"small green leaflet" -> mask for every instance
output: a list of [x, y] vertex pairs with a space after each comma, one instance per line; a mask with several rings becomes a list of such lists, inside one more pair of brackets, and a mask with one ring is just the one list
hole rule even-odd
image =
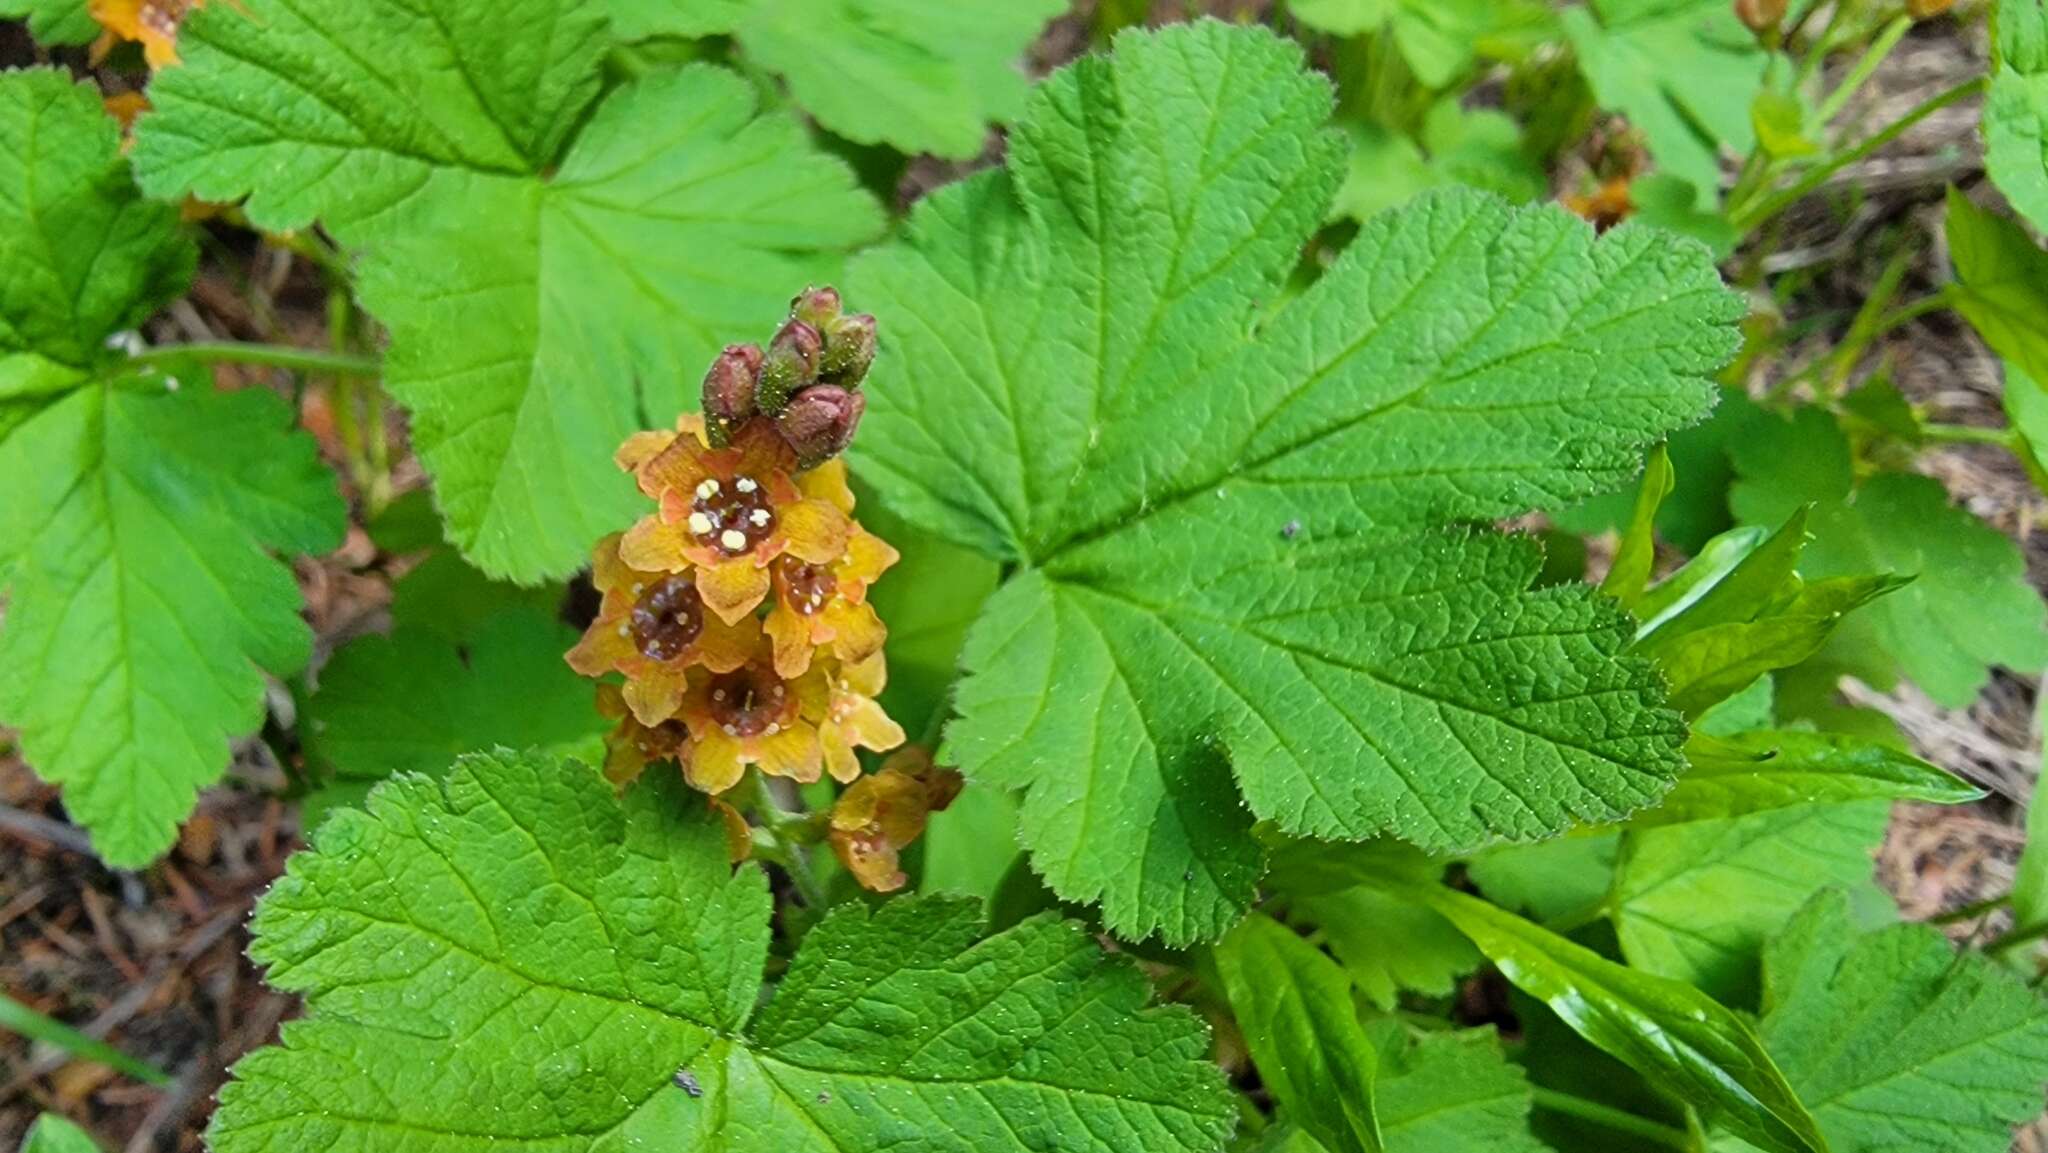
[[1881, 801], [1784, 807], [1740, 817], [1629, 831], [1624, 837], [1610, 910], [1625, 958], [1637, 970], [1688, 982], [1726, 1004], [1754, 1004], [1757, 991], [1757, 959], [1764, 943], [1821, 887], [1855, 888], [1869, 905], [1890, 904], [1874, 883], [1874, 855], [1887, 827], [1890, 805]]
[[1922, 925], [1896, 925], [1862, 934], [1852, 924], [1847, 900], [1840, 894], [1824, 894], [1811, 901], [1765, 954], [1766, 1005], [1761, 1031], [1766, 1043], [1819, 1121], [1835, 1153], [2005, 1153], [2015, 1127], [2039, 1115], [2048, 1060], [2048, 1003], [2018, 977], [1977, 953], [1957, 956], [1937, 929]]
[[101, 1153], [100, 1148], [89, 1135], [68, 1120], [53, 1114], [44, 1114], [32, 1127], [19, 1153]]
[[2048, 379], [2048, 340], [2037, 322], [2048, 306], [2048, 257], [2019, 223], [1976, 206], [1958, 190], [1951, 188], [1947, 200], [1946, 234], [1957, 279], [1947, 290], [1954, 306], [1996, 352], [2018, 366], [2036, 383]]
[[319, 221], [365, 252], [360, 298], [391, 331], [387, 384], [412, 412], [413, 441], [433, 477], [450, 538], [488, 574], [529, 584], [570, 573], [585, 561], [591, 541], [630, 519], [636, 497], [609, 457], [626, 435], [694, 404], [695, 374], [725, 342], [760, 334], [786, 312], [790, 288], [834, 273], [839, 251], [875, 236], [882, 218], [843, 165], [811, 148], [791, 114], [758, 114], [756, 92], [737, 75], [701, 65], [648, 76], [597, 99], [607, 32], [599, 5], [563, 0], [524, 0], [484, 7], [462, 1], [250, 0], [196, 10], [180, 31], [181, 66], [161, 72], [149, 89], [157, 109], [137, 123], [136, 174], [153, 194], [245, 201], [251, 221], [275, 231]]
[[1561, 19], [1581, 66], [1601, 106], [1622, 112], [1643, 133], [1661, 171], [1689, 182], [1701, 207], [1718, 203], [1723, 148], [1744, 156], [1756, 145], [1750, 108], [1762, 84], [1768, 58], [1725, 0], [1590, 0], [1590, 4], [1564, 9]]
[[[336, 805], [358, 803], [376, 783], [398, 773], [438, 774], [460, 753], [487, 750], [501, 744], [597, 755], [596, 739], [610, 725], [595, 711], [590, 684], [569, 668], [562, 657], [578, 637], [541, 598], [485, 580], [449, 553], [439, 554], [405, 576], [396, 586], [392, 634], [361, 639], [341, 649], [319, 673], [317, 690], [302, 703], [305, 751], [312, 767], [328, 775], [327, 785], [307, 799], [307, 827]], [[462, 613], [438, 611], [441, 604], [461, 604]]]
[[1811, 501], [1811, 542], [1800, 558], [1800, 574], [1810, 579], [1879, 572], [1915, 577], [1911, 584], [1858, 611], [1851, 622], [1872, 639], [1860, 656], [1876, 665], [1864, 678], [1889, 688], [1884, 672], [1904, 673], [1939, 703], [1958, 708], [1972, 700], [1995, 664], [2028, 671], [2048, 664], [2048, 630], [2040, 597], [2027, 581], [2023, 559], [2010, 539], [1951, 504], [1940, 482], [1925, 476], [1883, 473], [1856, 485], [1849, 442], [1826, 412], [1808, 407], [1792, 419], [1759, 419], [1731, 449], [1740, 478], [1730, 495], [1737, 518], [1749, 524], [1779, 524], [1800, 505]]
[[88, 0], [0, 0], [0, 18], [25, 19], [31, 34], [39, 44], [47, 45], [84, 44], [96, 38], [103, 30], [90, 14]]
[[1262, 864], [1250, 823], [1270, 818], [1290, 834], [1358, 839], [1390, 831], [1434, 851], [1554, 834], [1575, 820], [1610, 819], [1655, 799], [1675, 772], [1681, 730], [1647, 668], [1616, 658], [1628, 625], [1586, 589], [1526, 590], [1541, 562], [1529, 541], [1444, 524], [1503, 516], [1624, 482], [1647, 442], [1704, 414], [1741, 310], [1700, 248], [1629, 227], [1603, 237], [1555, 208], [1516, 210], [1474, 191], [1439, 192], [1368, 224], [1341, 260], [1253, 337], [1247, 327], [1284, 281], [1343, 171], [1342, 138], [1325, 128], [1331, 94], [1294, 47], [1263, 31], [1203, 22], [1120, 39], [1115, 55], [1085, 59], [1043, 84], [1011, 136], [1010, 168], [966, 180], [921, 202], [905, 242], [858, 260], [850, 287], [891, 326], [863, 435], [866, 474], [895, 509], [921, 526], [1020, 567], [970, 633], [949, 752], [971, 777], [1027, 792], [1021, 829], [1035, 867], [1064, 898], [1101, 902], [1118, 932], [1181, 941], [1220, 934], [1248, 903]]
[[989, 122], [1008, 122], [1022, 110], [1028, 88], [1021, 58], [1047, 23], [1067, 10], [1065, 0], [761, 0], [606, 0], [622, 37], [731, 35], [753, 63], [783, 76], [795, 100], [832, 132], [859, 143], [886, 144], [908, 153], [930, 152], [958, 159], [972, 158], [984, 149]]
[[1990, 89], [1983, 106], [1983, 129], [1986, 145], [1986, 168], [1991, 178], [2017, 211], [2039, 228], [2048, 228], [2048, 11], [2041, 0], [2000, 0], [1994, 11], [1994, 61]]
[[[1551, 1149], [1530, 1133], [1531, 1089], [1520, 1068], [1502, 1057], [1498, 1034], [1490, 1029], [1435, 1033], [1413, 1032], [1392, 1019], [1370, 1023], [1366, 1034], [1381, 1056], [1373, 1094], [1387, 1153], [1551, 1153]], [[1327, 1148], [1300, 1129], [1284, 1122], [1269, 1129], [1258, 1153], [1327, 1153]]]
[[1219, 1150], [1236, 1116], [1199, 1021], [1183, 1007], [1145, 1008], [1149, 987], [1134, 965], [1105, 957], [1081, 925], [1041, 916], [981, 942], [979, 902], [926, 898], [838, 906], [808, 935], [766, 1006], [756, 1008], [770, 941], [771, 895], [758, 867], [730, 868], [720, 820], [672, 774], [652, 774], [620, 800], [594, 770], [547, 756], [500, 754], [461, 758], [443, 781], [401, 775], [372, 793], [366, 810], [338, 810], [258, 908], [252, 952], [277, 987], [306, 996], [310, 1015], [238, 1065], [209, 1134], [214, 1153], [383, 1153], [397, 1145], [453, 1152], [607, 1153], [640, 1147], [685, 1153], [817, 1153], [902, 1147], [935, 1153], [1206, 1151]]
[[1398, 841], [1378, 841], [1336, 846], [1313, 842], [1295, 842], [1275, 850], [1266, 884], [1286, 899], [1289, 921], [1316, 926], [1360, 993], [1382, 1010], [1393, 1009], [1402, 990], [1443, 998], [1454, 991], [1456, 980], [1478, 969], [1481, 959], [1468, 940], [1434, 910], [1363, 881], [1397, 877], [1425, 883], [1441, 879], [1445, 865]]
[[1506, 845], [1482, 852], [1467, 863], [1469, 874], [1483, 895], [1506, 909], [1525, 912], [1542, 923], [1580, 922], [1594, 915], [1610, 893], [1621, 834], [1612, 831], [1603, 833], [1577, 833], [1527, 845]]
[[1287, 12], [1311, 28], [1341, 36], [1354, 36], [1388, 30], [1417, 79], [1430, 89], [1443, 89], [1457, 81], [1474, 64], [1479, 45], [1490, 33], [1540, 21], [1545, 15], [1540, 6], [1524, 0], [1292, 0]]
[[1935, 766], [1894, 747], [1850, 735], [1792, 730], [1757, 730], [1719, 739], [1696, 730], [1686, 749], [1688, 768], [1671, 792], [1657, 806], [1630, 817], [1631, 830], [1734, 817], [1814, 802], [1837, 803], [1881, 798], [1957, 805], [1982, 798], [1983, 792]]
[[1700, 1105], [1730, 1129], [1773, 1153], [1830, 1153], [1813, 1120], [1749, 1026], [1735, 1014], [1686, 984], [1631, 970], [1474, 897], [1437, 885], [1403, 887], [1400, 891], [1430, 904], [1465, 932], [1514, 985], [1542, 1001], [1586, 1040], [1615, 1056], [1680, 1099]]
[[1384, 1153], [1372, 1096], [1378, 1058], [1359, 1021], [1348, 978], [1337, 963], [1282, 924], [1255, 912], [1215, 946], [1214, 959], [1233, 1012], [1264, 1084], [1285, 1114], [1332, 1153]]
[[170, 206], [147, 204], [135, 193], [97, 90], [52, 71], [30, 70], [0, 75], [0, 493], [0, 578], [10, 605], [0, 637], [0, 721], [20, 728], [23, 754], [42, 776], [64, 787], [65, 806], [110, 865], [139, 868], [170, 846], [199, 789], [217, 780], [229, 760], [229, 741], [259, 726], [267, 673], [288, 676], [305, 662], [311, 644], [292, 573], [267, 552], [319, 553], [339, 543], [345, 511], [332, 479], [278, 397], [259, 390], [220, 395], [206, 382], [130, 377], [105, 341], [182, 290], [195, 258]]
[[1388, 208], [1399, 206], [1428, 189], [1454, 184], [1486, 189], [1520, 205], [1542, 198], [1545, 175], [1523, 152], [1521, 127], [1504, 113], [1488, 109], [1468, 110], [1449, 97], [1430, 108], [1416, 140], [1376, 124], [1359, 122], [1346, 125], [1353, 146], [1344, 181], [1332, 204], [1332, 212], [1362, 222]]

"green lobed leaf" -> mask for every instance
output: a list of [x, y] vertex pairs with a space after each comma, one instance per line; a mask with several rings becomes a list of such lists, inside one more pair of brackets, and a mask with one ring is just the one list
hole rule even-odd
[[1543, 924], [1578, 923], [1595, 915], [1610, 893], [1619, 850], [1620, 833], [1608, 832], [1580, 832], [1533, 844], [1502, 846], [1484, 851], [1467, 861], [1468, 874], [1484, 895], [1506, 909], [1525, 912]]
[[121, 153], [119, 125], [105, 113], [98, 89], [56, 70], [31, 69], [0, 73], [0, 354], [31, 353], [74, 368], [88, 368], [109, 358], [105, 343], [110, 334], [135, 326], [185, 289], [196, 260], [196, 249], [178, 227], [176, 207], [148, 202], [137, 193]]
[[1994, 64], [1983, 108], [1986, 171], [2014, 208], [2039, 228], [2048, 228], [2048, 11], [2041, 0], [1999, 0], [1993, 15]]
[[2039, 1115], [2045, 1070], [2048, 1066], [2048, 1002], [2018, 978], [1977, 953], [1957, 956], [1937, 929], [1923, 925], [1894, 925], [1864, 934], [1856, 929], [1841, 893], [1816, 897], [1770, 946], [1765, 955], [1766, 1010], [1760, 1028], [1765, 1041], [1822, 1126], [1836, 1153], [2002, 1153], [2011, 1145], [2013, 1128]]
[[1866, 900], [1887, 901], [1874, 885], [1874, 856], [1887, 828], [1890, 806], [1885, 800], [1853, 803], [1794, 805], [1736, 817], [1631, 831], [1625, 834], [1610, 906], [1623, 954], [1634, 969], [1683, 981], [1728, 1004], [1754, 1004], [1758, 988], [1758, 960], [1763, 945], [1816, 891], [1829, 886], [1858, 889]]
[[1492, 33], [1542, 18], [1540, 7], [1518, 0], [1293, 0], [1287, 12], [1309, 27], [1343, 37], [1387, 31], [1418, 80], [1431, 89], [1444, 89], [1460, 79], [1475, 64], [1481, 43]]
[[44, 1114], [32, 1126], [19, 1153], [100, 1153], [100, 1147], [86, 1132], [62, 1117], [52, 1114]]
[[82, 44], [90, 42], [101, 33], [101, 26], [91, 17], [88, 0], [0, 0], [0, 17], [26, 20], [31, 35], [44, 46]]
[[1375, 1111], [1373, 1086], [1378, 1058], [1359, 1021], [1349, 980], [1337, 963], [1282, 924], [1254, 912], [1216, 945], [1213, 956], [1234, 1014], [1262, 1081], [1287, 1116], [1333, 1153], [1381, 1153], [1385, 1149]]
[[886, 144], [908, 153], [931, 152], [958, 159], [970, 159], [984, 150], [988, 123], [1013, 120], [1024, 107], [1028, 86], [1021, 58], [1047, 23], [1067, 10], [1064, 0], [956, 0], [939, 6], [917, 0], [663, 0], [607, 0], [616, 26], [626, 37], [731, 35], [753, 63], [783, 76], [797, 102], [834, 133], [860, 143]]
[[518, 1149], [532, 1153], [608, 1153], [630, 1149], [820, 1153], [884, 1148], [920, 1152], [1218, 1150], [1235, 1117], [1200, 1024], [1182, 1008], [1143, 1008], [1149, 987], [1134, 967], [1105, 957], [1081, 926], [1042, 916], [983, 941], [979, 903], [925, 898], [835, 908], [810, 932], [766, 1006], [755, 1009], [769, 946], [770, 894], [758, 868], [730, 869], [720, 820], [669, 774], [655, 774], [620, 800], [594, 771], [546, 756], [503, 753], [462, 758], [443, 781], [401, 775], [372, 794], [366, 811], [338, 811], [258, 909], [252, 953], [279, 988], [306, 996], [310, 1015], [238, 1065], [209, 1134], [215, 1153], [381, 1153], [397, 1143], [422, 1153]]
[[1253, 335], [1246, 325], [1287, 276], [1343, 168], [1326, 83], [1304, 72], [1300, 50], [1261, 31], [1204, 22], [1119, 39], [1115, 55], [1081, 61], [1042, 85], [1013, 134], [1009, 170], [982, 174], [922, 201], [904, 242], [856, 262], [851, 289], [892, 326], [864, 430], [867, 474], [895, 509], [925, 527], [1019, 567], [971, 632], [948, 751], [969, 775], [1026, 793], [1021, 829], [1035, 867], [1064, 898], [1103, 902], [1107, 924], [1128, 936], [1213, 937], [1245, 908], [1260, 870], [1254, 816], [1296, 835], [1363, 838], [1390, 831], [1433, 850], [1536, 837], [1640, 807], [1667, 785], [1679, 730], [1648, 670], [1616, 658], [1627, 625], [1585, 589], [1526, 590], [1541, 564], [1529, 542], [1443, 525], [1568, 500], [1628, 477], [1645, 443], [1703, 413], [1738, 310], [1701, 250], [1629, 227], [1602, 238], [1556, 209], [1514, 210], [1478, 192], [1441, 192], [1374, 220], [1323, 278]]
[[1289, 920], [1316, 926], [1360, 993], [1383, 1011], [1394, 1008], [1402, 991], [1443, 998], [1454, 991], [1458, 979], [1476, 970], [1482, 960], [1467, 939], [1430, 907], [1358, 881], [1391, 877], [1432, 883], [1442, 877], [1444, 865], [1399, 842], [1386, 841], [1340, 846], [1299, 841], [1276, 852], [1267, 884], [1289, 898]]
[[2018, 366], [2035, 382], [2048, 380], [2048, 341], [2037, 321], [2048, 306], [2048, 257], [2019, 223], [1974, 205], [1960, 190], [1950, 188], [1947, 199], [1946, 233], [1957, 280], [1947, 288], [1950, 300], [1995, 352]]
[[2048, 663], [2048, 629], [2040, 596], [2026, 580], [2024, 561], [2010, 539], [1951, 503], [1940, 482], [1925, 476], [1883, 473], [1856, 485], [1849, 443], [1826, 412], [1806, 408], [1790, 419], [1759, 420], [1732, 449], [1740, 480], [1731, 494], [1731, 505], [1744, 523], [1780, 523], [1798, 504], [1813, 503], [1810, 525], [1814, 539], [1801, 556], [1800, 573], [1811, 580], [1875, 572], [1914, 577], [1911, 583], [1858, 612], [1849, 625], [1869, 640], [1858, 650], [1864, 678], [1887, 688], [1890, 677], [1903, 672], [1937, 701], [1956, 708], [1968, 703], [1988, 678], [1991, 665], [2031, 670]]
[[340, 544], [346, 509], [310, 438], [298, 433], [286, 404], [268, 392], [154, 391], [144, 384], [114, 382], [83, 387], [39, 413], [0, 444], [0, 570], [9, 571], [10, 609], [0, 639], [0, 716], [21, 730], [21, 748], [40, 774], [63, 787], [68, 815], [91, 831], [96, 849], [111, 865], [139, 868], [170, 846], [199, 789], [217, 780], [229, 761], [229, 740], [257, 728], [263, 715], [265, 675], [288, 676], [305, 664], [311, 643], [292, 572], [268, 553], [322, 553]]
[[1689, 182], [1701, 207], [1718, 203], [1723, 149], [1743, 157], [1756, 145], [1750, 111], [1769, 59], [1724, 0], [1592, 0], [1564, 10], [1561, 17], [1581, 68], [1601, 105], [1624, 114], [1645, 137], [1661, 171]]
[[309, 828], [334, 806], [359, 803], [378, 782], [401, 773], [439, 774], [458, 755], [506, 744], [596, 756], [596, 739], [610, 726], [594, 709], [590, 685], [566, 665], [563, 655], [578, 637], [548, 606], [524, 591], [488, 582], [450, 554], [439, 555], [407, 574], [396, 586], [391, 634], [360, 639], [341, 649], [319, 673], [317, 689], [303, 702], [303, 743], [310, 766], [328, 775], [326, 785], [307, 800], [305, 820]]
[[1498, 1032], [1490, 1028], [1436, 1033], [1418, 1033], [1386, 1019], [1368, 1029], [1381, 1060], [1375, 1085], [1375, 1102], [1389, 1153], [1467, 1153], [1476, 1149], [1497, 1153], [1545, 1153], [1549, 1149], [1528, 1130], [1533, 1093], [1521, 1069], [1503, 1057]]
[[1777, 1153], [1828, 1153], [1828, 1147], [1810, 1115], [1749, 1026], [1741, 1018], [1689, 985], [1626, 968], [1474, 897], [1438, 886], [1418, 886], [1404, 890], [1429, 903], [1465, 932], [1514, 985], [1543, 1001], [1581, 1036], [1754, 1143]]
[[1841, 803], [1871, 799], [1915, 800], [1939, 804], [1965, 804], [1983, 797], [1983, 791], [1900, 749], [1852, 735], [1791, 730], [1757, 730], [1724, 737], [1707, 737], [1696, 731], [1686, 750], [1688, 768], [1661, 804], [1630, 817], [1629, 828], [1639, 829], [1740, 816], [1809, 803]]
[[728, 341], [757, 336], [785, 314], [791, 288], [835, 273], [840, 252], [877, 234], [881, 214], [843, 165], [812, 148], [792, 115], [759, 113], [755, 90], [734, 74], [701, 65], [651, 75], [596, 99], [607, 36], [599, 6], [562, 0], [523, 0], [486, 10], [459, 0], [426, 0], [420, 12], [396, 0], [253, 0], [198, 9], [180, 30], [181, 67], [164, 71], [150, 88], [157, 110], [137, 122], [137, 176], [156, 195], [244, 201], [251, 221], [281, 231], [319, 221], [367, 254], [361, 268], [360, 298], [391, 332], [387, 385], [411, 411], [413, 442], [433, 478], [451, 541], [488, 574], [529, 584], [575, 571], [593, 540], [631, 517], [635, 496], [610, 454], [629, 433], [695, 404], [696, 371]]
[[1334, 198], [1332, 212], [1363, 222], [1383, 210], [1404, 204], [1427, 189], [1454, 184], [1489, 190], [1518, 205], [1540, 199], [1545, 191], [1542, 169], [1529, 160], [1522, 146], [1522, 129], [1511, 117], [1492, 109], [1466, 110], [1456, 99], [1447, 98], [1430, 107], [1416, 140], [1371, 122], [1356, 122], [1345, 125], [1352, 145], [1345, 178]]

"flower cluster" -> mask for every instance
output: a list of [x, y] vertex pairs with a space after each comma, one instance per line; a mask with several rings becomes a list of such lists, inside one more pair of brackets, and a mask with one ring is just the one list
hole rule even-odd
[[890, 757], [878, 773], [860, 779], [841, 795], [831, 812], [828, 840], [839, 861], [865, 888], [886, 893], [902, 887], [908, 879], [899, 867], [900, 852], [923, 834], [930, 813], [947, 809], [965, 784], [957, 770], [935, 767], [928, 752], [919, 746], [909, 746]]
[[840, 455], [850, 441], [865, 403], [858, 389], [876, 352], [873, 318], [842, 313], [836, 291], [815, 288], [802, 295], [766, 350], [753, 345], [729, 346], [706, 375], [703, 417], [684, 416], [673, 431], [635, 434], [616, 457], [657, 508], [625, 532], [599, 542], [592, 576], [603, 601], [595, 621], [567, 658], [585, 676], [622, 675], [624, 685], [602, 689], [601, 705], [620, 722], [608, 743], [607, 774], [624, 784], [654, 762], [676, 760], [690, 785], [715, 797], [738, 785], [750, 765], [770, 775], [811, 783], [827, 772], [844, 783], [860, 777], [856, 748], [886, 752], [906, 737], [875, 700], [885, 683], [884, 626], [867, 599], [868, 587], [899, 558], [895, 550], [853, 520], [854, 500]]
[[106, 31], [92, 49], [92, 60], [97, 64], [119, 42], [136, 42], [142, 45], [146, 61], [152, 72], [178, 62], [176, 43], [181, 24], [190, 11], [202, 6], [203, 0], [90, 0], [88, 12]]

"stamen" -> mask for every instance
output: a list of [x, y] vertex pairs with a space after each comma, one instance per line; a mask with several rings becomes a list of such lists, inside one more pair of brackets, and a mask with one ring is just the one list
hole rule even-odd
[[751, 523], [758, 527], [765, 527], [770, 521], [771, 515], [766, 509], [755, 509], [750, 515]]
[[735, 487], [741, 494], [750, 494], [756, 491], [758, 486], [752, 478], [747, 476], [741, 476], [735, 480]]
[[721, 488], [719, 482], [715, 479], [706, 479], [696, 487], [695, 492], [697, 498], [707, 500], [718, 494]]
[[715, 524], [708, 515], [700, 511], [692, 513], [688, 519], [688, 525], [692, 533], [701, 536], [708, 535], [714, 530]]
[[720, 546], [729, 551], [737, 552], [746, 548], [748, 543], [747, 537], [743, 532], [733, 529], [725, 529], [719, 537]]

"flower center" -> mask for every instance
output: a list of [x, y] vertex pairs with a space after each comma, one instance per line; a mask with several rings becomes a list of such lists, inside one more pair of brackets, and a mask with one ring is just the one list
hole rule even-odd
[[665, 662], [679, 658], [702, 633], [704, 626], [703, 601], [690, 575], [680, 574], [666, 577], [648, 588], [639, 598], [632, 609], [630, 623], [632, 636], [638, 650], [648, 659]]
[[829, 567], [811, 565], [792, 555], [786, 555], [778, 559], [779, 572], [791, 607], [801, 615], [816, 615], [836, 593], [836, 579]]
[[747, 666], [733, 672], [714, 676], [710, 682], [711, 713], [723, 732], [728, 736], [747, 737], [776, 734], [791, 720], [797, 703], [787, 686], [769, 665], [756, 664]]
[[775, 526], [775, 512], [766, 492], [752, 477], [743, 475], [728, 480], [706, 479], [696, 488], [688, 523], [690, 531], [700, 542], [717, 549], [726, 556], [737, 556], [751, 551], [773, 533]]
[[632, 741], [638, 753], [649, 762], [673, 758], [688, 741], [688, 730], [680, 721], [670, 720], [652, 727], [633, 726]]
[[138, 13], [138, 22], [152, 31], [167, 38], [175, 37], [181, 21], [190, 5], [190, 0], [149, 0], [142, 4]]

